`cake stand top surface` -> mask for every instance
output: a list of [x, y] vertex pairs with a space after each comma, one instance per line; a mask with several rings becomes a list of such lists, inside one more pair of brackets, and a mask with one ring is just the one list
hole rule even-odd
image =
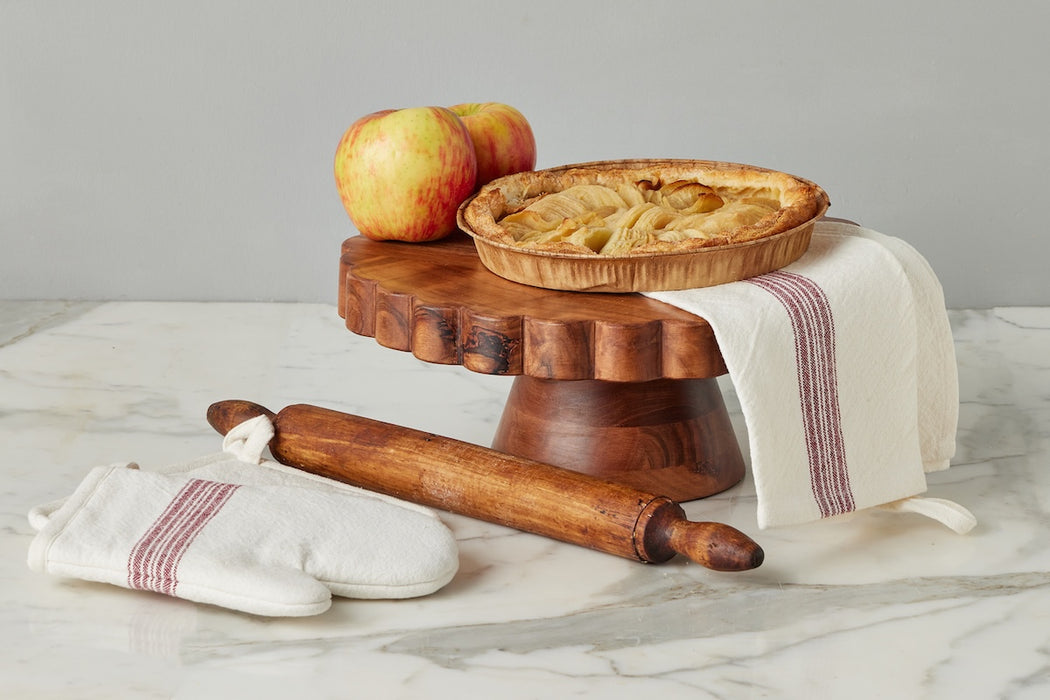
[[356, 235], [342, 244], [338, 307], [349, 331], [374, 338], [383, 346], [410, 352], [424, 361], [462, 366], [485, 374], [522, 375], [545, 379], [631, 381], [714, 377], [727, 372], [710, 325], [702, 318], [639, 294], [552, 291], [505, 280], [483, 267], [470, 237], [458, 232], [442, 240], [426, 243], [380, 242]]

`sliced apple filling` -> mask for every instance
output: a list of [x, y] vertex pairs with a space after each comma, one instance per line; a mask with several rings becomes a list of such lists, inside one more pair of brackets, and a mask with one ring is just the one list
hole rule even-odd
[[616, 187], [592, 184], [574, 185], [562, 191], [538, 198], [519, 211], [504, 217], [498, 221], [521, 247], [529, 248], [561, 242], [583, 247], [602, 255], [625, 255], [661, 242], [674, 243], [690, 239], [705, 239], [720, 243], [728, 242], [724, 232], [740, 226], [753, 224], [780, 208], [780, 202], [769, 197], [753, 196], [730, 199], [699, 182], [676, 181], [660, 186], [644, 180], [630, 186]]
[[650, 167], [596, 170], [584, 168], [524, 173], [491, 183], [467, 206], [464, 216], [475, 235], [523, 249], [556, 253], [617, 256], [670, 252], [737, 243], [771, 235], [808, 222], [818, 208], [824, 193], [815, 185], [783, 173], [730, 164], [701, 162], [694, 166], [670, 161]]

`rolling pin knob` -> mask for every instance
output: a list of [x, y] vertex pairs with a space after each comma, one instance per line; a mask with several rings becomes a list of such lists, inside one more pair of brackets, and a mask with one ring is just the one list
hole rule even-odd
[[211, 404], [207, 410], [206, 420], [217, 432], [224, 435], [242, 422], [261, 415], [265, 415], [272, 421], [276, 419], [276, 414], [259, 404], [244, 400], [228, 400]]
[[694, 522], [682, 519], [671, 523], [669, 537], [672, 548], [696, 562], [708, 568], [719, 571], [742, 571], [756, 568], [761, 565], [764, 559], [764, 552], [760, 546], [745, 534], [728, 525], [711, 522]]
[[696, 522], [688, 520], [680, 505], [664, 497], [659, 497], [650, 502], [641, 512], [635, 528], [634, 544], [639, 559], [653, 563], [660, 563], [680, 554], [707, 568], [719, 571], [743, 571], [757, 568], [764, 561], [764, 552], [760, 546], [744, 533], [726, 524], [711, 522]]

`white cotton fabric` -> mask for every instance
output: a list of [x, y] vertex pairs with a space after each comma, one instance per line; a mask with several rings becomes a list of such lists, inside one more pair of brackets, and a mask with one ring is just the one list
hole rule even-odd
[[[917, 499], [927, 488], [925, 473], [947, 468], [954, 453], [959, 401], [954, 347], [940, 283], [921, 254], [899, 239], [847, 223], [818, 222], [809, 249], [798, 261], [769, 275], [707, 288], [647, 293], [651, 297], [699, 315], [711, 324], [739, 399], [746, 424], [758, 502], [758, 521], [761, 528], [803, 523], [878, 506], [902, 512], [918, 512], [938, 520], [959, 533], [968, 531], [977, 522], [965, 508], [941, 499]], [[813, 381], [813, 363], [834, 369], [831, 397], [811, 398], [822, 385]], [[795, 305], [795, 285], [820, 287], [822, 301]], [[783, 284], [792, 291], [772, 292]], [[820, 310], [827, 311], [827, 319], [816, 318]], [[837, 474], [831, 485], [820, 482]], [[819, 353], [832, 346], [831, 356]]]
[[450, 529], [427, 508], [309, 474], [260, 458], [274, 431], [264, 415], [241, 424], [226, 436], [223, 452], [153, 471], [140, 470], [133, 462], [93, 468], [71, 497], [32, 509], [28, 520], [37, 533], [30, 546], [28, 564], [34, 571], [165, 593], [177, 597], [264, 616], [301, 616], [318, 614], [330, 608], [332, 595], [355, 598], [408, 598], [429, 594], [445, 586], [458, 571], [458, 548]]

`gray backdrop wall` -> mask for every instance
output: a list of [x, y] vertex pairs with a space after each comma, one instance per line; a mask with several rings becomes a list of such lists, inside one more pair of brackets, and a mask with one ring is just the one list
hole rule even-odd
[[354, 232], [336, 196], [331, 169], [336, 141], [355, 118], [381, 108], [498, 100], [517, 106], [531, 120], [539, 145], [539, 167], [596, 159], [653, 156], [722, 159], [781, 169], [815, 180], [832, 195], [831, 213], [908, 240], [924, 254], [942, 279], [950, 307], [1050, 304], [1045, 209], [1050, 115], [1048, 92], [1050, 2], [775, 2], [631, 2], [620, 0], [500, 2], [313, 2], [0, 0], [0, 298], [322, 301], [334, 304], [339, 244]]

